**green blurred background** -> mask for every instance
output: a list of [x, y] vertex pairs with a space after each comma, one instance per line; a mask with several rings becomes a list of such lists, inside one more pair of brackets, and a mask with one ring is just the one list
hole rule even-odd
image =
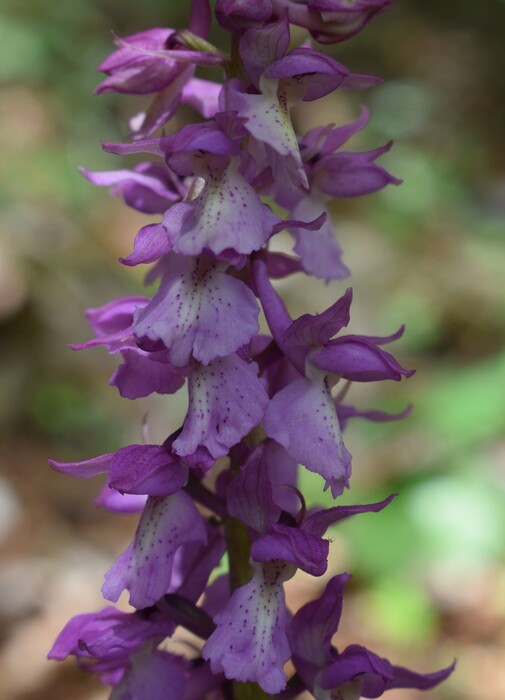
[[[370, 126], [352, 143], [356, 149], [377, 147], [393, 137], [395, 148], [381, 161], [405, 183], [364, 199], [335, 202], [333, 211], [355, 289], [353, 331], [386, 335], [405, 321], [408, 330], [395, 350], [405, 366], [418, 368], [414, 378], [399, 385], [353, 387], [351, 395], [360, 406], [399, 410], [412, 401], [414, 414], [401, 424], [371, 425], [360, 420], [348, 428], [346, 441], [354, 456], [353, 489], [346, 502], [366, 501], [397, 491], [401, 496], [383, 513], [354, 519], [333, 532], [331, 572], [353, 571], [338, 643], [361, 642], [396, 661], [427, 671], [459, 658], [457, 674], [429, 696], [436, 700], [490, 700], [505, 696], [505, 283], [505, 136], [505, 2], [501, 0], [401, 0], [353, 40], [330, 50], [352, 70], [381, 75], [386, 83], [370, 92], [339, 94], [294, 112], [300, 131], [324, 122], [355, 119], [362, 103], [371, 109]], [[91, 96], [100, 78], [93, 69], [111, 50], [111, 29], [120, 36], [154, 26], [185, 26], [188, 2], [77, 0], [62, 3], [4, 0], [0, 10], [0, 326], [0, 432], [0, 696], [6, 700], [100, 700], [108, 695], [94, 680], [69, 666], [45, 662], [44, 656], [56, 633], [71, 615], [102, 606], [99, 591], [103, 573], [134, 531], [135, 518], [110, 515], [92, 507], [98, 485], [71, 480], [51, 472], [45, 458], [82, 459], [139, 440], [146, 413], [152, 440], [160, 439], [184, 416], [185, 396], [125, 402], [106, 383], [115, 363], [102, 349], [73, 354], [65, 344], [89, 338], [82, 310], [142, 289], [141, 272], [125, 270], [114, 261], [130, 250], [135, 233], [147, 220], [82, 179], [76, 166], [100, 169], [119, 167], [116, 159], [101, 152], [98, 140], [120, 140], [127, 132], [127, 120], [143, 102], [133, 97]], [[281, 285], [293, 314], [320, 310], [344, 290], [344, 283], [327, 285], [297, 278]], [[295, 607], [324, 584], [299, 575], [289, 587], [290, 600]], [[303, 476], [313, 501], [324, 502], [319, 481]], [[395, 690], [390, 700], [414, 700], [419, 694]]]

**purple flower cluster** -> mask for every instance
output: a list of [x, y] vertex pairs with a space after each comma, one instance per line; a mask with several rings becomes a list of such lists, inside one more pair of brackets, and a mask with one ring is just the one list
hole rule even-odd
[[[293, 698], [308, 690], [317, 700], [377, 698], [390, 688], [432, 688], [451, 673], [453, 666], [425, 676], [397, 666], [356, 644], [338, 651], [331, 641], [339, 623], [347, 574], [331, 577], [321, 597], [292, 614], [287, 610], [283, 585], [299, 569], [317, 577], [326, 573], [330, 543], [325, 535], [329, 527], [349, 517], [386, 508], [394, 496], [378, 503], [307, 510], [297, 486], [298, 464], [320, 476], [335, 498], [349, 486], [352, 461], [341, 434], [349, 419], [392, 420], [405, 416], [362, 410], [342, 402], [349, 382], [399, 380], [410, 375], [383, 346], [401, 336], [375, 337], [342, 333], [350, 321], [351, 288], [323, 313], [292, 318], [271, 281], [301, 272], [329, 281], [349, 276], [326, 206], [330, 198], [360, 196], [399, 182], [375, 161], [391, 144], [366, 153], [341, 150], [349, 138], [367, 124], [366, 109], [352, 124], [321, 126], [303, 135], [296, 134], [289, 112], [299, 101], [314, 101], [338, 89], [363, 89], [378, 83], [377, 77], [356, 74], [306, 42], [291, 48], [290, 23], [306, 29], [318, 42], [331, 43], [349, 38], [394, 0], [258, 0], [216, 0], [216, 20], [232, 35], [230, 56], [207, 42], [212, 14], [207, 0], [193, 0], [191, 21], [187, 30], [154, 29], [117, 40], [117, 49], [99, 67], [107, 76], [96, 91], [153, 95], [145, 111], [132, 119], [129, 143], [104, 143], [107, 152], [156, 156], [129, 169], [82, 173], [93, 183], [107, 187], [137, 211], [162, 217], [139, 230], [132, 251], [120, 261], [127, 266], [151, 264], [146, 280], [160, 282], [155, 297], [127, 296], [87, 312], [94, 338], [74, 349], [101, 345], [122, 359], [110, 382], [129, 400], [155, 393], [172, 394], [186, 384], [190, 402], [183, 425], [162, 444], [136, 444], [79, 463], [50, 462], [56, 470], [81, 478], [107, 475], [97, 502], [111, 510], [142, 513], [133, 541], [106, 573], [102, 593], [115, 603], [126, 589], [133, 611], [123, 613], [112, 606], [71, 619], [48, 655], [55, 660], [74, 654], [80, 664], [113, 686], [111, 700], [221, 700], [246, 697]], [[168, 652], [164, 643], [181, 625], [202, 640], [194, 659]], [[181, 101], [198, 110], [201, 119], [168, 136], [153, 135], [171, 119]], [[291, 256], [269, 250], [269, 240], [285, 229], [295, 238]], [[221, 66], [225, 77], [223, 85], [195, 77], [196, 66]], [[212, 575], [227, 551], [230, 575]], [[259, 333], [260, 308], [264, 312], [271, 334]], [[296, 670], [288, 681], [285, 667], [290, 658]]]

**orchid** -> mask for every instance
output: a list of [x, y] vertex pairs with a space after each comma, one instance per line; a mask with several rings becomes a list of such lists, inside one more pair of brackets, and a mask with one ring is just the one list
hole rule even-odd
[[[74, 655], [79, 665], [112, 686], [111, 700], [236, 700], [267, 697], [294, 698], [306, 692], [317, 700], [375, 698], [392, 688], [430, 689], [449, 676], [455, 665], [424, 675], [395, 665], [356, 643], [339, 652], [331, 643], [339, 623], [348, 573], [334, 575], [319, 598], [292, 612], [287, 608], [284, 584], [300, 570], [316, 578], [326, 574], [331, 544], [328, 529], [345, 519], [390, 508], [396, 494], [374, 503], [311, 508], [298, 487], [299, 466], [319, 475], [336, 500], [351, 483], [351, 456], [342, 435], [351, 418], [385, 421], [407, 417], [410, 407], [395, 415], [342, 402], [352, 382], [399, 381], [412, 375], [383, 346], [400, 338], [404, 329], [383, 337], [344, 333], [350, 321], [351, 287], [323, 312], [292, 317], [274, 281], [298, 273], [330, 281], [350, 275], [328, 211], [331, 198], [361, 196], [401, 182], [376, 162], [392, 144], [361, 153], [341, 149], [367, 123], [367, 109], [350, 124], [321, 126], [299, 135], [291, 119], [291, 109], [301, 101], [313, 102], [336, 90], [372, 88], [381, 79], [355, 73], [305, 40], [294, 47], [289, 25], [301, 27], [323, 44], [351, 38], [394, 0], [263, 0], [254, 3], [216, 0], [215, 19], [231, 35], [230, 55], [208, 43], [212, 12], [208, 0], [193, 0], [188, 29], [154, 28], [116, 40], [117, 49], [98, 67], [107, 76], [95, 91], [152, 96], [150, 104], [130, 121], [131, 135], [126, 143], [103, 143], [105, 151], [123, 156], [142, 155], [141, 163], [102, 172], [80, 169], [92, 184], [108, 187], [130, 207], [158, 219], [144, 224], [120, 261], [124, 266], [150, 265], [145, 281], [159, 284], [154, 296], [125, 296], [86, 312], [94, 338], [71, 346], [75, 350], [102, 347], [122, 360], [109, 382], [131, 401], [154, 393], [171, 395], [186, 385], [189, 405], [182, 425], [161, 443], [118, 446], [116, 451], [75, 462], [50, 461], [55, 471], [83, 479], [102, 478], [97, 503], [112, 511], [141, 514], [133, 540], [107, 571], [101, 593], [114, 604], [127, 590], [130, 612], [111, 607], [75, 616], [61, 632], [48, 656], [56, 661]], [[193, 658], [166, 650], [166, 639], [176, 637], [180, 626], [194, 633]], [[182, 102], [194, 106], [201, 118], [166, 135], [164, 129]], [[271, 251], [269, 243], [284, 229], [295, 239], [292, 254]], [[196, 71], [207, 65], [222, 68], [224, 80], [220, 84], [197, 76]], [[269, 333], [260, 332], [260, 313], [265, 317]]]
[[318, 600], [307, 604], [298, 611], [292, 620], [289, 633], [294, 663], [304, 682], [318, 700], [330, 700], [334, 698], [349, 700], [360, 697], [371, 698], [380, 697], [386, 690], [396, 688], [414, 688], [425, 690], [432, 688], [448, 677], [455, 667], [454, 663], [446, 668], [432, 674], [421, 674], [396, 666], [359, 645], [352, 645], [340, 652], [332, 646], [331, 640], [339, 625], [343, 602], [343, 590], [351, 575], [347, 574], [340, 574], [329, 581], [322, 595]]

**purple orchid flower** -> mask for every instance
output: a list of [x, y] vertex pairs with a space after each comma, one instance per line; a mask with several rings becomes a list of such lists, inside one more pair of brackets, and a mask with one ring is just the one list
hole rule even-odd
[[[97, 673], [104, 682], [115, 686], [112, 698], [127, 698], [135, 700], [147, 693], [149, 698], [167, 698], [190, 700], [203, 700], [207, 692], [221, 683], [221, 677], [211, 673], [207, 663], [195, 670], [184, 658], [155, 649], [165, 638], [172, 636], [177, 626], [171, 616], [173, 612], [163, 597], [152, 606], [139, 612], [125, 613], [110, 607], [96, 613], [75, 616], [63, 629], [49, 653], [48, 658], [61, 660], [70, 655], [75, 655], [80, 665], [87, 670]], [[175, 562], [170, 591], [183, 593], [182, 601], [196, 602], [205, 588], [209, 574], [218, 563], [224, 551], [224, 541], [217, 527], [206, 526], [210, 537], [205, 548], [185, 547], [180, 548]], [[171, 686], [167, 696], [167, 683]]]
[[292, 619], [289, 631], [289, 638], [295, 665], [306, 686], [318, 700], [331, 700], [331, 698], [342, 698], [348, 700], [361, 697], [370, 698], [378, 698], [387, 690], [395, 688], [416, 688], [422, 690], [433, 688], [447, 678], [454, 671], [455, 663], [439, 671], [424, 675], [396, 666], [359, 645], [351, 645], [341, 652], [337, 652], [331, 645], [332, 638], [338, 628], [342, 611], [344, 588], [350, 577], [348, 573], [331, 578], [319, 599], [303, 606]]
[[95, 309], [89, 309], [86, 313], [87, 321], [96, 335], [95, 339], [79, 344], [71, 344], [72, 349], [77, 350], [104, 345], [110, 354], [121, 354], [124, 363], [112, 374], [109, 384], [117, 387], [121, 395], [126, 398], [134, 399], [154, 393], [174, 393], [184, 384], [184, 375], [170, 363], [166, 351], [148, 353], [139, 348], [135, 342], [133, 331], [133, 318], [136, 310], [146, 306], [150, 299], [140, 296], [132, 296], [118, 299]]
[[285, 686], [287, 681], [282, 667], [291, 654], [287, 638], [283, 583], [291, 577], [298, 567], [317, 577], [326, 571], [329, 542], [321, 538], [329, 526], [355, 514], [380, 511], [392, 501], [391, 497], [380, 503], [361, 506], [343, 506], [315, 511], [298, 523], [293, 516], [283, 512], [274, 500], [269, 474], [271, 467], [269, 460], [273, 454], [267, 444], [256, 448], [250, 456], [241, 472], [227, 487], [227, 501], [229, 514], [247, 524], [255, 535], [251, 550], [253, 574], [248, 583], [236, 590], [226, 605], [214, 618], [216, 628], [204, 647], [203, 656], [210, 661], [212, 669], [224, 672], [226, 677], [246, 681], [255, 680], [267, 693], [279, 693]]
[[152, 650], [148, 648], [133, 655], [130, 659], [129, 666], [121, 680], [110, 695], [110, 700], [136, 700], [143, 697], [153, 700], [178, 700], [183, 697], [186, 687], [186, 675], [185, 670], [187, 662], [182, 658], [161, 650]]
[[276, 233], [287, 227], [295, 226], [300, 229], [318, 230], [326, 220], [323, 214], [310, 221], [283, 220], [264, 204], [242, 171], [239, 142], [247, 133], [241, 121], [232, 113], [217, 113], [214, 120], [188, 125], [172, 136], [138, 142], [135, 146], [107, 143], [102, 145], [109, 153], [126, 154], [149, 152], [164, 156], [168, 167], [175, 177], [189, 177], [192, 183], [185, 200], [170, 206], [159, 224], [150, 224], [142, 228], [136, 238], [134, 250], [123, 262], [129, 265], [151, 263], [172, 251], [188, 256], [205, 252], [242, 267], [247, 255], [259, 249]]
[[330, 44], [347, 40], [362, 30], [375, 15], [387, 9], [396, 0], [356, 0], [350, 3], [345, 0], [271, 0], [272, 7], [279, 16], [287, 15], [291, 23], [308, 29], [312, 36], [319, 42], [325, 44]]
[[343, 443], [334, 403], [330, 391], [330, 379], [343, 378], [352, 381], [400, 380], [404, 376], [411, 376], [413, 372], [402, 368], [391, 355], [380, 348], [381, 344], [395, 340], [403, 332], [384, 338], [350, 335], [332, 339], [335, 334], [350, 322], [349, 310], [352, 296], [351, 289], [329, 309], [315, 316], [307, 314], [292, 322], [284, 304], [269, 282], [265, 263], [259, 257], [253, 264], [254, 280], [269, 326], [278, 345], [297, 370], [300, 378], [293, 380], [278, 392], [269, 403], [265, 416], [264, 426], [267, 434], [285, 447], [287, 452], [310, 470], [320, 474], [326, 481], [326, 488], [330, 487], [335, 497], [348, 485], [351, 467], [351, 458]]
[[230, 32], [239, 33], [245, 28], [262, 24], [262, 23], [271, 19], [272, 15], [272, 5], [270, 0], [256, 0], [252, 3], [241, 0], [217, 0], [215, 7], [216, 18], [220, 25]]
[[[181, 102], [190, 104], [206, 116], [211, 116], [221, 87], [213, 82], [194, 77], [195, 65], [214, 65], [222, 63], [225, 59], [224, 55], [206, 45], [206, 50], [190, 50], [182, 43], [181, 36], [176, 30], [157, 28], [115, 40], [118, 47], [98, 68], [108, 76], [96, 89], [95, 93], [114, 92], [129, 94], [157, 94], [146, 111], [137, 115], [130, 123], [135, 139], [145, 138], [161, 127], [172, 118]], [[189, 31], [196, 39], [206, 37], [210, 28], [211, 16], [208, 0], [193, 0], [193, 5]]]
[[191, 498], [181, 490], [188, 480], [189, 467], [166, 447], [153, 445], [132, 445], [112, 454], [107, 454], [84, 462], [70, 463], [50, 462], [56, 470], [82, 478], [89, 478], [102, 473], [107, 473], [109, 486], [121, 493], [148, 496], [136, 534], [132, 543], [106, 575], [103, 591], [107, 599], [116, 601], [124, 588], [130, 590], [132, 605], [140, 609], [151, 605], [169, 589], [172, 575], [174, 556], [179, 548], [186, 543], [207, 542], [207, 534], [203, 521]]
[[[170, 168], [180, 176], [195, 176], [200, 183], [200, 193], [190, 201], [184, 201], [169, 208], [158, 228], [141, 231], [141, 240], [136, 242], [136, 248], [143, 249], [145, 236], [152, 242], [153, 237], [161, 243], [155, 246], [157, 257], [171, 251], [187, 255], [197, 255], [206, 251], [233, 259], [259, 249], [270, 237], [281, 221], [259, 198], [254, 189], [240, 173], [239, 143], [224, 132], [215, 121], [185, 126], [174, 136], [139, 144], [139, 149], [156, 147], [165, 157]], [[120, 145], [106, 144], [106, 149], [118, 153], [126, 152]], [[152, 262], [155, 258], [150, 255], [142, 257], [136, 256], [136, 262]], [[244, 132], [239, 128], [238, 137]]]
[[312, 101], [324, 96], [339, 87], [355, 88], [359, 89], [369, 87], [381, 81], [370, 76], [353, 74], [336, 60], [310, 48], [296, 48], [286, 53], [290, 39], [288, 22], [285, 18], [260, 29], [249, 29], [241, 38], [240, 49], [245, 68], [258, 94], [253, 93], [237, 80], [230, 81], [226, 84], [221, 97], [222, 104], [235, 111], [239, 117], [245, 120], [245, 128], [258, 144], [263, 145], [265, 162], [271, 167], [274, 178], [294, 187], [309, 187], [297, 140], [290, 118], [290, 108], [300, 101]]
[[207, 365], [201, 365], [194, 367], [189, 376], [189, 404], [188, 411], [181, 434], [174, 442], [174, 450], [183, 457], [194, 453], [200, 448], [204, 448], [215, 458], [226, 455], [231, 447], [240, 442], [263, 418], [269, 400], [262, 381], [257, 375], [257, 365], [244, 359], [239, 352], [222, 358], [217, 358]]
[[203, 647], [203, 658], [209, 660], [212, 671], [243, 682], [254, 681], [268, 694], [278, 693], [285, 688], [287, 678], [282, 668], [291, 655], [286, 633], [287, 618], [283, 585], [295, 572], [295, 568], [283, 562], [276, 561], [253, 566], [253, 575], [249, 582], [235, 591], [223, 610], [214, 617], [216, 629]]
[[251, 557], [253, 561], [264, 563], [269, 561], [282, 560], [288, 562], [314, 576], [321, 576], [326, 572], [329, 542], [322, 538], [329, 527], [342, 520], [357, 514], [371, 512], [378, 512], [390, 504], [394, 495], [379, 503], [351, 506], [337, 506], [327, 509], [316, 509], [307, 515], [297, 519], [291, 514], [281, 510], [274, 499], [273, 485], [269, 477], [273, 470], [270, 461], [274, 455], [267, 442], [256, 448], [250, 456], [239, 475], [228, 486], [227, 493], [228, 513], [245, 523], [253, 532], [253, 540], [251, 548]]
[[130, 591], [130, 604], [138, 609], [149, 607], [168, 591], [171, 582], [175, 552], [183, 545], [189, 543], [206, 543], [207, 535], [203, 520], [191, 498], [181, 490], [164, 497], [149, 497], [143, 512], [133, 542], [116, 561], [106, 574], [102, 592], [106, 599], [116, 602], [124, 589]]
[[293, 219], [312, 219], [326, 213], [326, 219], [322, 227], [316, 231], [293, 227], [289, 228], [295, 239], [294, 252], [299, 255], [304, 269], [307, 273], [328, 281], [347, 277], [351, 273], [342, 261], [342, 248], [338, 242], [327, 204], [331, 198], [360, 196], [374, 192], [390, 184], [398, 185], [402, 182], [391, 175], [383, 168], [375, 163], [376, 159], [390, 148], [391, 144], [373, 151], [360, 153], [338, 151], [342, 145], [365, 125], [368, 119], [368, 112], [365, 108], [358, 119], [351, 123], [340, 127], [318, 127], [308, 132], [300, 142], [300, 151], [308, 182], [309, 189], [286, 187], [281, 183], [275, 186], [275, 199], [289, 210]]
[[150, 350], [167, 347], [169, 361], [176, 367], [185, 367], [192, 358], [206, 365], [216, 358], [228, 355], [249, 342], [259, 329], [258, 321], [259, 309], [253, 293], [243, 282], [225, 273], [227, 265], [201, 257], [196, 259], [174, 254], [165, 258], [162, 282], [158, 292], [152, 301], [135, 315], [133, 328], [137, 343], [143, 349]]
[[114, 673], [120, 677], [127, 665], [129, 657], [144, 646], [149, 641], [160, 641], [173, 634], [175, 626], [172, 620], [157, 607], [141, 613], [137, 612], [130, 613], [119, 611], [111, 605], [98, 612], [79, 615], [71, 619], [60, 633], [47, 658], [61, 660], [70, 655], [75, 655], [83, 667], [101, 675]]
[[[122, 395], [128, 398], [135, 398], [154, 392], [171, 393], [181, 386], [188, 374], [189, 408], [181, 433], [173, 445], [179, 455], [187, 457], [202, 449], [216, 458], [227, 453], [228, 449], [239, 442], [250, 430], [262, 420], [268, 400], [263, 381], [257, 375], [257, 366], [243, 353], [234, 353], [209, 360], [209, 349], [205, 345], [205, 327], [199, 324], [198, 313], [192, 310], [192, 305], [200, 303], [193, 293], [193, 300], [189, 294], [187, 302], [187, 324], [183, 327], [175, 321], [172, 327], [178, 333], [179, 343], [175, 362], [190, 362], [179, 368], [171, 364], [167, 349], [150, 352], [139, 348], [134, 339], [132, 318], [133, 312], [145, 302], [145, 298], [126, 298], [87, 313], [90, 324], [100, 335], [94, 340], [71, 347], [78, 349], [104, 344], [111, 353], [121, 352], [125, 362], [112, 376], [110, 383], [118, 386]], [[189, 336], [190, 342], [201, 342], [201, 357], [207, 360], [208, 365], [202, 365], [188, 357], [184, 346]], [[257, 307], [247, 287], [243, 285], [245, 299], [249, 300], [253, 311], [250, 321], [242, 325], [246, 330], [257, 316]], [[228, 343], [241, 332], [236, 322], [230, 329]], [[241, 288], [239, 281], [229, 277], [224, 281], [233, 288]], [[245, 412], [240, 412], [246, 393], [250, 404]], [[216, 295], [216, 309], [226, 303]], [[172, 334], [169, 319], [162, 324]], [[222, 347], [222, 340], [218, 337], [216, 347]], [[248, 338], [243, 336], [239, 342], [245, 342]], [[227, 317], [223, 315], [223, 323], [227, 322]], [[213, 337], [209, 329], [209, 338]]]
[[127, 205], [143, 213], [150, 214], [158, 214], [163, 213], [173, 204], [181, 200], [188, 191], [181, 182], [176, 181], [165, 167], [148, 162], [138, 164], [133, 170], [122, 170], [95, 172], [91, 172], [83, 168], [80, 169], [82, 174], [94, 185], [111, 187], [111, 195], [116, 196], [121, 196]]
[[[175, 81], [194, 63], [206, 65], [212, 65], [223, 62], [223, 57], [216, 52], [187, 50], [181, 43], [176, 30], [168, 28], [155, 28], [123, 38], [116, 38], [117, 50], [101, 63], [98, 69], [109, 77], [95, 90], [97, 94], [112, 91], [130, 94], [146, 94], [159, 92]], [[193, 0], [193, 5], [189, 30], [200, 37], [206, 37], [210, 28], [211, 16], [208, 0]]]

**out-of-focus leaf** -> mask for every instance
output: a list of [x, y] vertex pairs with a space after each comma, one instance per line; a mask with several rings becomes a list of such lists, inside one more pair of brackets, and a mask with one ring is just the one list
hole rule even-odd
[[69, 442], [99, 445], [116, 447], [118, 427], [105, 409], [91, 402], [88, 394], [78, 389], [75, 384], [62, 382], [56, 383], [46, 383], [42, 382], [32, 388], [28, 401], [28, 409], [32, 419], [39, 430], [46, 434], [51, 439], [57, 438]]
[[404, 577], [391, 577], [385, 576], [372, 585], [364, 603], [371, 626], [379, 635], [397, 643], [428, 643], [434, 639], [437, 631], [437, 623], [436, 614], [432, 603], [419, 583]]
[[505, 513], [503, 507], [503, 495], [489, 479], [489, 466], [485, 460], [477, 460], [467, 465], [460, 464], [452, 474], [433, 479], [419, 484], [405, 497], [410, 517], [421, 534], [417, 552], [428, 562], [437, 562], [451, 563], [472, 572], [478, 567], [485, 565], [497, 557], [503, 556], [505, 544]]
[[41, 36], [30, 23], [23, 23], [10, 18], [0, 12], [0, 53], [1, 57], [0, 64], [0, 80], [5, 81], [27, 80], [33, 81], [42, 75], [46, 62], [44, 42]]
[[[350, 560], [350, 569], [359, 577], [370, 579], [381, 577], [386, 573], [394, 573], [407, 569], [413, 558], [417, 557], [416, 547], [419, 537], [419, 531], [408, 514], [408, 504], [403, 495], [379, 513], [360, 515], [338, 524], [338, 532], [349, 545], [348, 552]], [[366, 496], [364, 501], [362, 496], [357, 500], [356, 493], [352, 502], [371, 502], [380, 499], [372, 495]]]
[[424, 85], [398, 81], [389, 81], [377, 87], [371, 97], [372, 128], [387, 139], [393, 139], [398, 140], [415, 134], [425, 127], [431, 116], [434, 96]]
[[416, 402], [417, 416], [422, 423], [451, 449], [461, 450], [476, 442], [498, 434], [505, 428], [505, 352], [501, 356], [461, 370], [448, 367], [445, 374], [440, 373], [430, 387]]
[[399, 327], [408, 318], [408, 325], [405, 333], [397, 347], [419, 350], [425, 347], [429, 347], [437, 338], [440, 332], [438, 319], [430, 306], [429, 300], [419, 294], [412, 293], [407, 290], [402, 290], [402, 293], [392, 295], [386, 300], [380, 313], [381, 325], [385, 327]]
[[400, 216], [409, 217], [433, 216], [437, 208], [444, 208], [457, 202], [460, 197], [460, 188], [451, 171], [434, 153], [419, 151], [400, 143], [395, 145], [394, 150], [382, 161], [392, 173], [404, 180], [400, 188], [385, 188], [378, 196], [387, 207]]

